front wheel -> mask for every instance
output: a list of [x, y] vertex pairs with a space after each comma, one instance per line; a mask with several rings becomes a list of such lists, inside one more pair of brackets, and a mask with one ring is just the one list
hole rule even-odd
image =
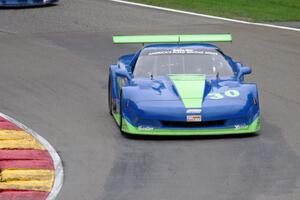
[[120, 92], [120, 99], [119, 114], [119, 128], [122, 134], [123, 133], [125, 133], [122, 131], [123, 119], [122, 114], [123, 116], [122, 109], [122, 103], [123, 99], [122, 90]]
[[111, 76], [109, 76], [108, 85], [108, 103], [109, 111], [110, 115], [113, 115], [112, 110], [113, 108], [112, 101], [113, 103], [112, 98], [112, 89]]

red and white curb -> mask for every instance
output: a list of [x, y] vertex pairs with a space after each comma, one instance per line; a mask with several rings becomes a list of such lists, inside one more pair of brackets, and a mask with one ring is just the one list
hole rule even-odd
[[[0, 184], [2, 188], [0, 191], [0, 200], [14, 199], [47, 200], [55, 200], [63, 184], [63, 177], [64, 175], [62, 162], [58, 154], [48, 141], [38, 134], [23, 124], [12, 118], [0, 112], [0, 117], [8, 121], [2, 122], [6, 128], [2, 128], [2, 136], [10, 138], [7, 140], [0, 140], [0, 143], [2, 155], [1, 156], [2, 166], [0, 180], [1, 180]], [[48, 156], [51, 162], [47, 162], [47, 159], [43, 160], [27, 160], [29, 155], [34, 155], [41, 157], [44, 155]], [[27, 177], [34, 179], [30, 182], [34, 185], [28, 184]], [[6, 160], [11, 158], [17, 157], [21, 160]], [[47, 177], [51, 177], [51, 173], [54, 180], [47, 180]], [[34, 141], [27, 138], [26, 134], [30, 137], [34, 138]], [[25, 137], [25, 140], [21, 140], [17, 137]], [[2, 182], [5, 178], [9, 182]], [[38, 176], [39, 181], [35, 180]], [[52, 185], [49, 187], [49, 183]]]

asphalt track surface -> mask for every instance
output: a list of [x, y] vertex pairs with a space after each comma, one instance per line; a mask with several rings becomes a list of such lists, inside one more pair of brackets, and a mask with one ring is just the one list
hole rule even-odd
[[[65, 172], [65, 182], [58, 199], [65, 200], [197, 200], [201, 199], [214, 200], [300, 200], [300, 64], [300, 33], [296, 32], [234, 23], [123, 5], [107, 1], [85, 0], [64, 0], [57, 6], [45, 7], [34, 9], [0, 10], [0, 110], [27, 125], [48, 140], [56, 149], [63, 160]], [[246, 79], [259, 84], [262, 116], [262, 129], [259, 136], [249, 137], [209, 138], [162, 140], [146, 139], [127, 139], [120, 134], [107, 109], [107, 77], [108, 67], [121, 54], [135, 51], [140, 45], [113, 45], [110, 38], [114, 34], [161, 34], [194, 33], [222, 33], [231, 32], [235, 41], [231, 44], [222, 44], [223, 50], [245, 64], [253, 67], [254, 73]]]

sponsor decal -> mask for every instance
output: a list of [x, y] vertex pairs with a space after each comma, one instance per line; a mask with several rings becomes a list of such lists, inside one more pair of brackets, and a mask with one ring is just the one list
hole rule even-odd
[[154, 129], [153, 127], [149, 126], [138, 126], [138, 130], [145, 131], [150, 131]]
[[202, 121], [202, 116], [200, 115], [188, 115], [187, 117], [187, 121], [190, 122], [198, 122]]
[[186, 113], [189, 114], [200, 114], [202, 111], [202, 109], [187, 109]]
[[246, 124], [242, 124], [240, 125], [235, 125], [235, 129], [238, 129], [236, 130], [240, 129], [247, 128], [247, 125]]
[[148, 56], [159, 55], [163, 55], [180, 54], [190, 54], [207, 55], [218, 55], [218, 52], [210, 51], [206, 51], [195, 49], [185, 49], [179, 48], [177, 49], [163, 50], [157, 51], [153, 51], [148, 53]]

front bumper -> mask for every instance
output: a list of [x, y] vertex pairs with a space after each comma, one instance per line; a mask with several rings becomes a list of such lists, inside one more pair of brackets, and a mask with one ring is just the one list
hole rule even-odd
[[[188, 129], [154, 129], [148, 130], [144, 129], [144, 130], [138, 128], [129, 123], [125, 118], [123, 118], [122, 123], [122, 131], [128, 134], [139, 135], [147, 135], [168, 136], [197, 136], [197, 135], [201, 136], [201, 135], [205, 136], [214, 135], [225, 135], [244, 134], [255, 133], [259, 131], [260, 129], [260, 118], [258, 115], [252, 122], [251, 124], [244, 126], [240, 127], [228, 128], [210, 128]], [[119, 114], [118, 116], [114, 116], [118, 124], [119, 124]]]

